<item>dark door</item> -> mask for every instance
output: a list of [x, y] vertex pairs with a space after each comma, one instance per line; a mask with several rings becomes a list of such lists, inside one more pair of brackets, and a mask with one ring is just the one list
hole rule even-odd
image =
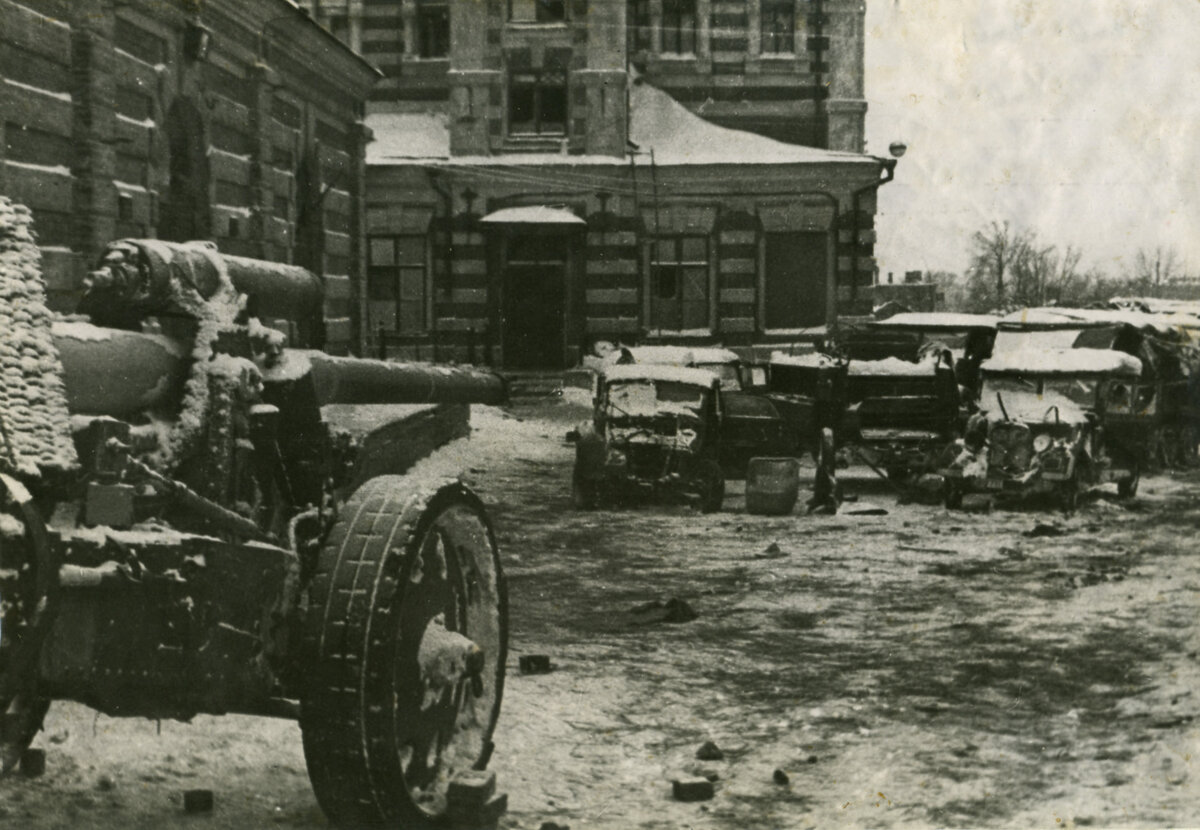
[[504, 365], [510, 369], [564, 369], [564, 336], [566, 257], [566, 240], [559, 237], [535, 236], [515, 236], [509, 240], [507, 266], [505, 270], [504, 333]]
[[765, 270], [765, 327], [770, 329], [825, 325], [828, 267], [826, 234], [809, 232], [766, 233]]

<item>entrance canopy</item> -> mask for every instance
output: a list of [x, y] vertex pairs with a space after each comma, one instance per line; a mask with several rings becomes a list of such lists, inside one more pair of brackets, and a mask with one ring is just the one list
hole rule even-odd
[[586, 221], [565, 208], [545, 206], [526, 206], [500, 209], [485, 216], [479, 221], [490, 224], [545, 225], [586, 225]]

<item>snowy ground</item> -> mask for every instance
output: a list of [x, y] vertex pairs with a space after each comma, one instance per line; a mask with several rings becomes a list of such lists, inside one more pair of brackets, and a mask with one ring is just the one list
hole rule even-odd
[[[583, 411], [548, 403], [512, 412], [477, 411], [474, 438], [450, 445], [421, 464], [425, 472], [465, 472], [493, 511], [510, 585], [512, 653], [493, 766], [511, 803], [501, 827], [537, 829], [545, 820], [580, 828], [1045, 827], [1199, 825], [1200, 777], [1190, 777], [1199, 751], [1200, 560], [1193, 559], [1200, 520], [1200, 474], [1148, 477], [1137, 500], [1117, 505], [1111, 484], [1068, 519], [1047, 505], [1012, 506], [987, 514], [951, 513], [935, 505], [901, 504], [885, 484], [855, 469], [842, 478], [848, 492], [887, 511], [887, 515], [775, 518], [746, 515], [737, 482], [720, 514], [702, 515], [681, 507], [576, 513], [568, 507], [571, 448], [562, 437]], [[200, 718], [188, 725], [99, 718], [81, 706], [55, 705], [38, 742], [48, 750], [48, 772], [42, 780], [0, 780], [0, 827], [325, 827], [309, 789], [295, 724], [238, 717]], [[671, 800], [669, 780], [677, 770], [718, 774], [713, 800], [689, 805]], [[181, 814], [179, 792], [200, 786], [216, 790], [217, 812], [198, 821]], [[667, 625], [639, 606], [673, 597], [685, 599], [700, 615], [692, 622]], [[548, 675], [521, 676], [516, 659], [531, 652], [549, 654], [557, 667]], [[696, 761], [694, 750], [708, 738], [725, 750], [724, 761]], [[1026, 536], [1038, 523], [1052, 523], [1062, 535]]]

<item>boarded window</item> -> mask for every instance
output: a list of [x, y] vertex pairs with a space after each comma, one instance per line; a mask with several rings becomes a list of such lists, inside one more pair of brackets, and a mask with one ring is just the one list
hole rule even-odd
[[405, 234], [404, 235], [370, 236], [368, 242], [368, 297], [370, 302], [372, 330], [380, 328], [405, 334], [417, 334], [426, 332], [427, 260], [425, 235]]
[[709, 328], [709, 283], [708, 238], [704, 236], [672, 236], [658, 238], [651, 245], [650, 328], [674, 331]]
[[821, 325], [825, 323], [828, 269], [827, 234], [818, 232], [775, 232], [765, 234], [766, 245], [765, 270], [765, 327], [769, 329], [784, 329]]

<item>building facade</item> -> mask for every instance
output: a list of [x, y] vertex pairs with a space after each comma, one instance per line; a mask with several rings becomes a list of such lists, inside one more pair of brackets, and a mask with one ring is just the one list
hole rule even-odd
[[862, 4], [846, 0], [776, 3], [766, 0], [652, 0], [648, 3], [589, 0], [482, 0], [470, 3], [417, 0], [321, 0], [317, 18], [385, 73], [370, 101], [367, 202], [368, 279], [361, 309], [368, 348], [409, 356], [492, 361], [509, 368], [554, 368], [572, 364], [597, 341], [715, 343], [736, 347], [785, 342], [820, 332], [872, 282], [875, 190], [891, 177], [895, 162], [863, 154]]
[[62, 311], [73, 308], [87, 272], [106, 243], [124, 237], [214, 241], [222, 252], [304, 265], [325, 278], [327, 347], [345, 351], [361, 339], [354, 325], [364, 261], [364, 103], [379, 73], [288, 0], [126, 0], [117, 4], [68, 0], [0, 0], [0, 192], [32, 208], [52, 305]]

